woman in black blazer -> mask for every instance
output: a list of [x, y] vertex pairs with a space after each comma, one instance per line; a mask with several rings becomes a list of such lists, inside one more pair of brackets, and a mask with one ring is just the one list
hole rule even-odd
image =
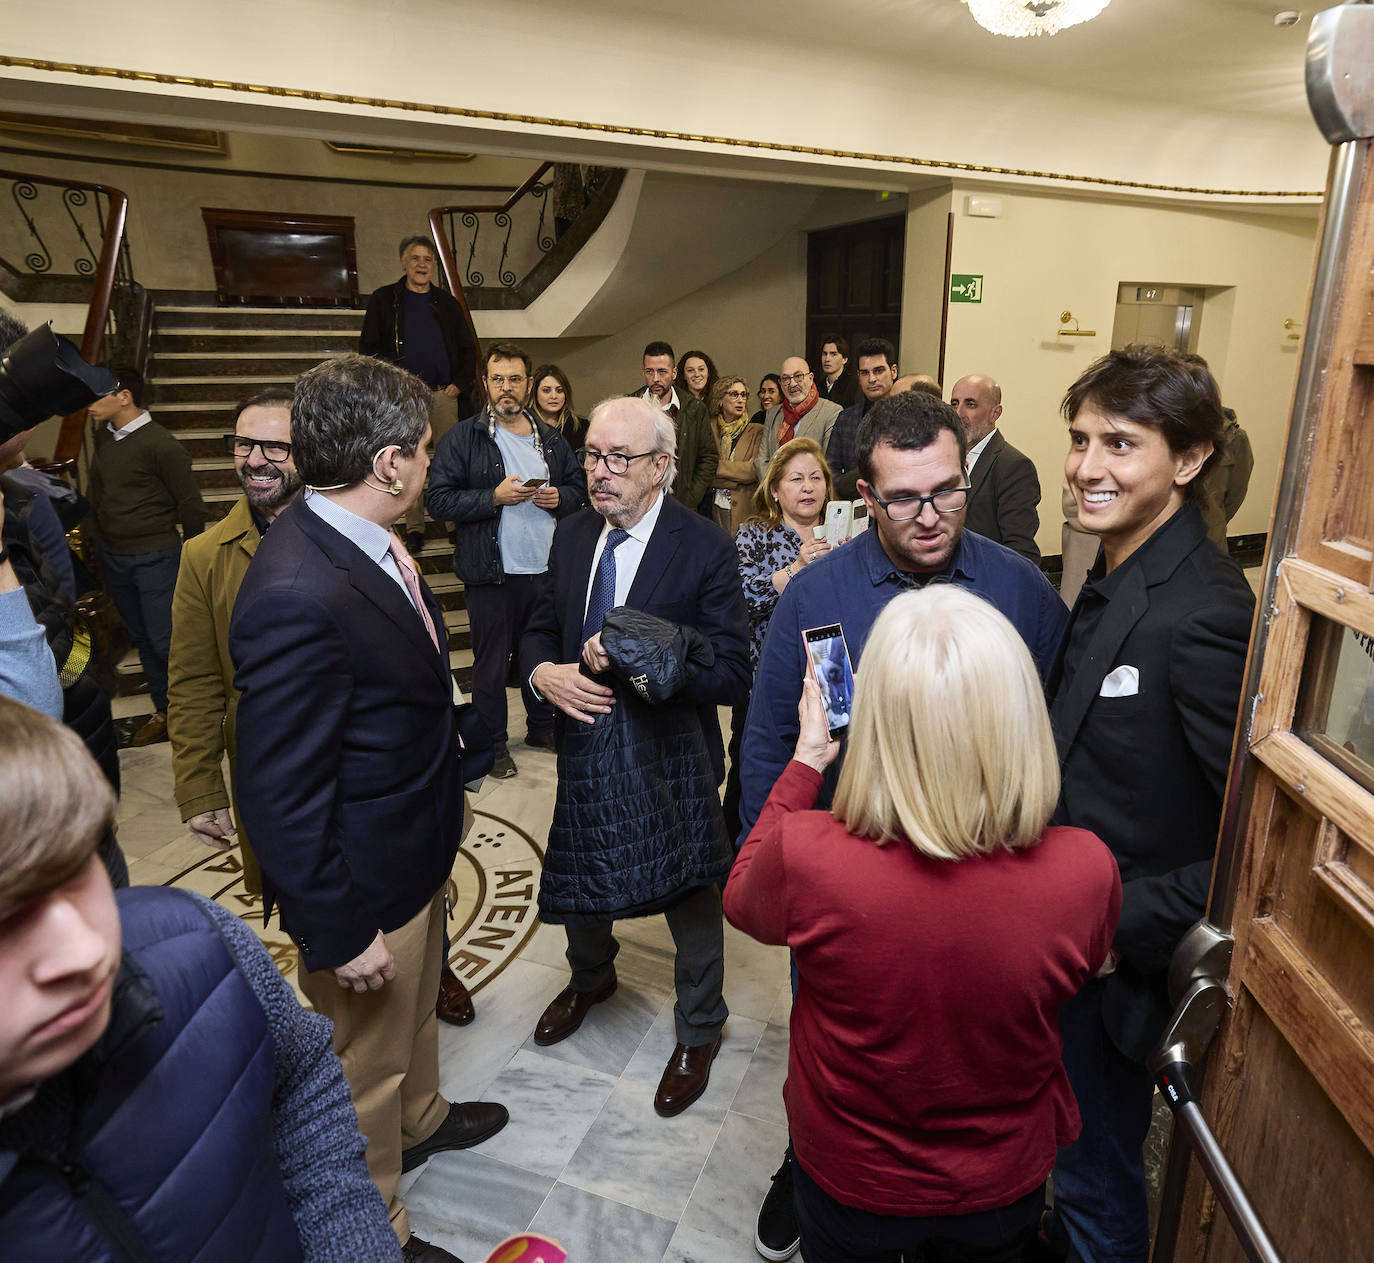
[[1084, 1120], [1081, 1140], [1062, 1152], [1055, 1170], [1055, 1231], [1068, 1238], [1070, 1259], [1106, 1263], [1145, 1263], [1149, 1242], [1142, 1152], [1151, 1117], [1152, 1080], [1144, 1065], [1170, 1014], [1165, 978], [1173, 948], [1205, 908], [1255, 601], [1240, 569], [1209, 540], [1197, 502], [1203, 473], [1221, 451], [1225, 424], [1216, 384], [1201, 359], [1157, 348], [1136, 346], [1112, 352], [1092, 365], [1069, 389], [1063, 403], [1071, 441], [1065, 469], [1083, 527], [1099, 537], [1102, 547], [1076, 602], [1047, 689], [1063, 777], [1056, 822], [1097, 832], [1118, 860], [1123, 886], [1122, 912], [1112, 951], [1102, 973], [1061, 1014], [1065, 1064]]

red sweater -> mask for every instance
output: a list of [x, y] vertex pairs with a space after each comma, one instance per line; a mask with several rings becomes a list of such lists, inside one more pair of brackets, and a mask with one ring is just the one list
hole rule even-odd
[[876, 1213], [921, 1216], [978, 1212], [1006, 1205], [1046, 1180], [1058, 1147], [1071, 1143], [1081, 1130], [1077, 1109], [1061, 1060], [1058, 1011], [1102, 965], [1111, 944], [1121, 904], [1120, 878], [1112, 854], [1094, 834], [1074, 828], [1050, 827], [1036, 846], [953, 862], [928, 859], [903, 841], [882, 845], [850, 835], [828, 812], [811, 810], [822, 782], [820, 774], [793, 760], [779, 778], [729, 877], [723, 900], [729, 921], [762, 942], [789, 945], [797, 960], [801, 984], [792, 1010], [789, 1071], [784, 1093], [796, 1158], [817, 1183], [843, 1204]]

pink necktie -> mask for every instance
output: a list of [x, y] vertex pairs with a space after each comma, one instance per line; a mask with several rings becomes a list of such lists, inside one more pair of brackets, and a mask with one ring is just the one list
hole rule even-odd
[[394, 533], [390, 533], [389, 550], [397, 565], [412, 602], [420, 615], [431, 640], [438, 651], [439, 645], [436, 629], [422, 595], [417, 570], [413, 560], [398, 537]]

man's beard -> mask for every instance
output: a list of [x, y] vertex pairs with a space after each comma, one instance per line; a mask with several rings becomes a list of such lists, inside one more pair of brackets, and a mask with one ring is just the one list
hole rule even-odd
[[272, 484], [251, 482], [253, 475], [262, 475], [265, 470], [251, 470], [245, 467], [240, 475], [241, 486], [250, 503], [261, 510], [273, 510], [281, 508], [293, 498], [303, 485], [300, 475], [294, 471], [287, 472], [271, 466], [277, 480]]
[[501, 397], [493, 403], [493, 410], [499, 415], [505, 417], [513, 417], [519, 415], [523, 410], [523, 405], [517, 402], [512, 397]]

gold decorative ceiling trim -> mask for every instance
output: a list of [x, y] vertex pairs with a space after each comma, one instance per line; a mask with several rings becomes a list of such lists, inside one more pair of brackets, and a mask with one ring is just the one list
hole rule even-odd
[[1321, 198], [1321, 191], [1255, 190], [1183, 186], [977, 164], [727, 137], [475, 109], [430, 103], [411, 102], [339, 93], [41, 60], [0, 54], [0, 66], [128, 81], [190, 87], [211, 91], [244, 93], [477, 120], [512, 123], [668, 141], [861, 162], [874, 162], [943, 171], [1025, 178], [1124, 189], [1233, 198]]

